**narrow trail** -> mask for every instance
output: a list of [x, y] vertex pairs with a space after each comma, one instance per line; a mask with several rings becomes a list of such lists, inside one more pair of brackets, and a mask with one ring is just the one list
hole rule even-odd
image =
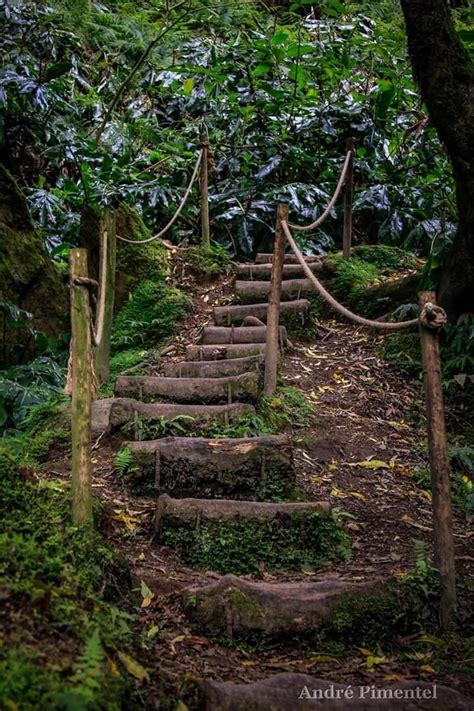
[[[414, 470], [426, 464], [421, 392], [378, 355], [376, 346], [380, 339], [332, 321], [325, 321], [317, 337], [302, 342], [290, 327], [298, 324], [300, 336], [309, 324], [306, 282], [286, 287], [283, 322], [288, 323], [290, 343], [282, 354], [281, 385], [299, 388], [313, 409], [303, 426], [288, 426], [283, 436], [234, 440], [196, 439], [196, 434], [209, 435], [209, 420], [229, 426], [244, 413], [252, 415], [259, 400], [265, 327], [243, 319], [264, 314], [270, 267], [260, 255], [256, 267], [240, 265], [236, 284], [237, 306], [229, 278], [194, 291], [194, 314], [158, 363], [149, 367], [146, 377], [129, 375], [117, 381], [115, 398], [101, 401], [96, 421], [96, 436], [106, 427], [113, 428], [109, 437], [100, 440], [94, 452], [94, 490], [112, 508], [110, 538], [114, 547], [124, 555], [131, 570], [139, 600], [142, 583], [153, 593], [140, 610], [146, 666], [170, 689], [189, 700], [193, 683], [209, 680], [249, 683], [287, 671], [355, 685], [421, 682], [450, 684], [450, 674], [436, 675], [423, 656], [401, 661], [390, 657], [370, 670], [358, 643], [343, 658], [311, 642], [339, 602], [364, 596], [384, 581], [401, 575], [415, 564], [414, 540], [431, 540], [430, 494], [414, 482]], [[231, 708], [234, 702], [246, 703], [244, 690], [205, 683], [204, 698], [208, 710]], [[185, 415], [194, 406], [193, 438], [158, 438], [165, 418]], [[454, 522], [462, 578], [474, 579], [474, 559], [468, 554], [472, 543], [461, 520]], [[112, 463], [124, 439], [131, 439], [136, 480], [118, 476]], [[273, 692], [281, 699], [303, 685], [302, 677], [281, 677], [282, 687]], [[350, 536], [352, 556], [332, 554], [340, 533]], [[289, 263], [284, 278], [295, 282], [299, 266]], [[278, 549], [279, 539], [294, 547], [293, 557]], [[322, 545], [319, 563], [310, 547]], [[248, 542], [244, 526], [249, 526], [256, 543]], [[275, 562], [281, 555], [287, 563], [280, 568]], [[226, 539], [228, 528], [234, 528], [234, 538]], [[336, 510], [336, 524], [328, 510]]]

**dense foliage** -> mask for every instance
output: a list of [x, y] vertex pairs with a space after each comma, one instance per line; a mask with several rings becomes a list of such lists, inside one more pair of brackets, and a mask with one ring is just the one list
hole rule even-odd
[[[200, 133], [207, 130], [214, 152], [211, 202], [214, 237], [234, 251], [250, 255], [256, 244], [270, 236], [276, 198], [289, 200], [293, 218], [305, 221], [314, 216], [329, 199], [341, 167], [346, 136], [353, 135], [357, 143], [356, 235], [360, 238], [391, 243], [433, 254], [433, 268], [439, 267], [439, 255], [454, 230], [454, 199], [447, 161], [419, 101], [406, 59], [403, 27], [394, 2], [383, 2], [376, 13], [358, 3], [323, 2], [321, 16], [307, 18], [285, 11], [275, 15], [250, 5], [218, 4], [211, 9], [198, 2], [166, 12], [162, 3], [132, 3], [122, 0], [111, 3], [35, 3], [25, 0], [4, 4], [2, 49], [8, 61], [0, 77], [3, 120], [3, 152], [19, 166], [34, 215], [56, 259], [76, 240], [79, 208], [83, 200], [108, 203], [124, 199], [141, 207], [149, 226], [161, 225], [176, 204], [191, 167]], [[197, 203], [192, 201], [175, 231], [175, 239], [196, 236]], [[338, 242], [340, 210], [326, 228], [313, 236], [314, 247], [326, 248]], [[127, 83], [129, 72], [148, 48], [150, 53]], [[149, 44], [166, 31], [157, 44]]]

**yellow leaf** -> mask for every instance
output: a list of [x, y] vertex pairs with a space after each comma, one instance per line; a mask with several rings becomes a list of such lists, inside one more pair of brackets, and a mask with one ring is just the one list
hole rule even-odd
[[177, 635], [172, 641], [171, 639], [170, 646], [171, 648], [173, 653], [176, 654], [176, 650], [175, 645], [180, 642], [184, 641], [186, 637], [186, 635]]
[[398, 674], [388, 674], [383, 677], [383, 681], [387, 682], [401, 681], [407, 678], [402, 675]]
[[148, 587], [144, 581], [141, 581], [141, 588], [142, 602], [141, 607], [144, 608], [148, 607], [151, 603], [155, 595]]
[[427, 673], [432, 674], [436, 673], [434, 668], [429, 665], [424, 665], [419, 668], [419, 669], [424, 672]]
[[381, 460], [372, 459], [370, 460], [365, 460], [354, 464], [351, 466], [358, 466], [363, 468], [376, 470], [379, 469], [389, 469], [395, 467], [393, 462], [388, 463]]
[[347, 498], [348, 494], [334, 486], [330, 493], [330, 496], [334, 497], [343, 498]]
[[147, 670], [133, 658], [127, 654], [123, 652], [119, 651], [118, 654], [119, 658], [123, 664], [129, 674], [130, 674], [135, 678], [140, 681], [149, 680], [149, 674]]
[[254, 661], [246, 660], [245, 661], [241, 661], [241, 665], [245, 667], [249, 667], [254, 665], [255, 663]]
[[152, 639], [158, 634], [159, 630], [158, 626], [156, 625], [151, 625], [146, 634], [147, 638]]
[[306, 664], [309, 667], [317, 664], [328, 663], [339, 663], [339, 660], [337, 658], [325, 655], [317, 655], [310, 658]]
[[386, 657], [368, 656], [366, 660], [366, 663], [367, 669], [370, 669], [377, 665], [385, 663], [388, 661]]
[[115, 515], [111, 518], [120, 522], [124, 523], [127, 530], [132, 531], [136, 530], [141, 520], [131, 515], [124, 511], [117, 511]]
[[422, 490], [422, 494], [430, 503], [432, 500], [432, 495], [430, 491], [426, 490]]
[[188, 707], [185, 703], [180, 700], [179, 699], [176, 707], [176, 711], [189, 711]]
[[400, 520], [408, 525], [415, 527], [422, 530], [429, 531], [431, 530], [431, 528], [418, 523], [411, 518], [410, 516], [406, 515], [404, 515]]
[[364, 656], [366, 657], [373, 656], [372, 652], [365, 648], [358, 648], [359, 652]]
[[366, 496], [363, 494], [359, 492], [352, 491], [348, 493], [350, 494], [349, 495], [354, 497], [362, 501], [366, 501]]

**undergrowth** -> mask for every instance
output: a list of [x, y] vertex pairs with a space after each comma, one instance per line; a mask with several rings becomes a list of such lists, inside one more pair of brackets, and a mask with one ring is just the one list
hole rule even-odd
[[149, 280], [141, 283], [132, 294], [129, 300], [118, 314], [114, 317], [113, 328], [112, 348], [115, 352], [133, 347], [137, 348], [141, 346], [160, 343], [174, 334], [178, 322], [185, 318], [190, 302], [189, 297], [179, 289], [166, 283], [159, 283]]
[[228, 251], [223, 247], [216, 244], [208, 247], [202, 246], [193, 246], [186, 249], [184, 255], [186, 260], [197, 275], [208, 278], [217, 277], [230, 265], [230, 259]]
[[[31, 471], [18, 466], [2, 446], [0, 452], [0, 576], [6, 601], [3, 612], [10, 618], [4, 643], [0, 648], [0, 707], [5, 708], [38, 709], [120, 709], [128, 696], [128, 687], [123, 674], [110, 663], [117, 651], [131, 640], [131, 616], [120, 606], [122, 594], [128, 593], [128, 573], [95, 530], [77, 530], [69, 525], [69, 499], [62, 483], [36, 480]], [[32, 644], [33, 639], [41, 639], [41, 644]], [[24, 628], [25, 615], [29, 616]]]
[[216, 572], [237, 574], [260, 573], [264, 570], [310, 570], [327, 565], [330, 560], [347, 560], [351, 554], [349, 538], [342, 528], [334, 511], [328, 516], [313, 512], [296, 512], [277, 525], [275, 521], [260, 522], [237, 519], [229, 521], [201, 521], [198, 529], [186, 526], [164, 528], [160, 534], [160, 541], [176, 549], [188, 564]]

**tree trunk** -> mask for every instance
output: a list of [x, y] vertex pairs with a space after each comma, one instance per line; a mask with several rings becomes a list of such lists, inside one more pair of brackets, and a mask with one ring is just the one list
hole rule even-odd
[[458, 215], [458, 231], [444, 263], [439, 292], [439, 301], [453, 320], [462, 312], [474, 311], [474, 66], [467, 51], [458, 38], [450, 11], [446, 0], [401, 0], [405, 21], [410, 55], [415, 79], [419, 85], [422, 97], [426, 104], [433, 124], [446, 147], [452, 164], [456, 187]]

